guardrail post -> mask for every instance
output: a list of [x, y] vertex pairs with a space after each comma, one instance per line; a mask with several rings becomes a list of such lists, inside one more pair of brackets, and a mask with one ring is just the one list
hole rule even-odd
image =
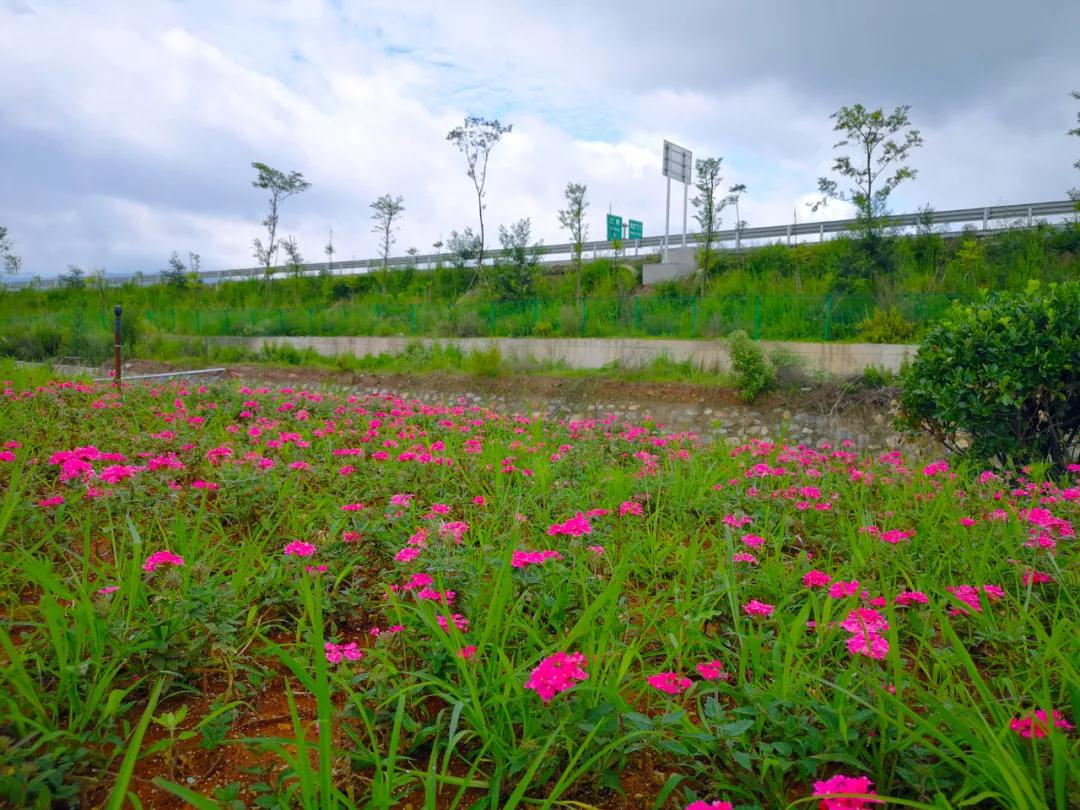
[[989, 209], [988, 207], [984, 208], [983, 215], [983, 223], [982, 230], [985, 231], [988, 229]]
[[1033, 222], [1033, 209], [1030, 205], [1028, 208], [1027, 221], [1027, 227], [1031, 229]]
[[635, 239], [635, 257], [638, 257], [640, 252], [640, 239]]
[[790, 248], [791, 243], [792, 231], [792, 227], [789, 223], [786, 228], [786, 243]]
[[823, 242], [824, 240], [824, 223], [822, 223], [819, 227], [819, 242]]

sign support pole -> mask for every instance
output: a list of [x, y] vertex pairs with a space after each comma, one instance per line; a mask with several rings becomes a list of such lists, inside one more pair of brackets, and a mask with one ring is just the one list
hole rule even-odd
[[666, 263], [668, 260], [668, 248], [670, 224], [670, 203], [671, 179], [668, 175], [667, 182], [665, 225], [665, 233], [663, 245], [663, 252], [662, 261]]
[[682, 248], [687, 248], [687, 208], [688, 196], [689, 180], [687, 179], [684, 183], [684, 206], [683, 217], [682, 240]]

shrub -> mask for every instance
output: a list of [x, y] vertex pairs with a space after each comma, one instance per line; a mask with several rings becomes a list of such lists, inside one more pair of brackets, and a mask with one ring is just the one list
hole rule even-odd
[[776, 371], [767, 360], [761, 347], [749, 338], [745, 331], [739, 330], [729, 336], [729, 348], [731, 359], [731, 364], [737, 390], [745, 401], [750, 402], [774, 386], [776, 379]]
[[498, 375], [502, 364], [501, 354], [497, 344], [491, 343], [487, 349], [474, 349], [468, 354], [465, 368], [469, 373], [477, 376], [494, 377]]
[[1080, 283], [1042, 286], [1032, 281], [1026, 293], [999, 293], [973, 305], [957, 306], [925, 337], [911, 366], [902, 373], [901, 424], [911, 431], [926, 430], [952, 449], [960, 449], [959, 434], [968, 434], [968, 453], [977, 459], [1013, 463], [1049, 460], [1058, 473], [1077, 457], [1080, 446]]
[[910, 339], [915, 333], [916, 329], [915, 325], [905, 319], [898, 309], [891, 307], [887, 309], [876, 308], [872, 314], [859, 323], [857, 337], [864, 342], [875, 343], [899, 343]]

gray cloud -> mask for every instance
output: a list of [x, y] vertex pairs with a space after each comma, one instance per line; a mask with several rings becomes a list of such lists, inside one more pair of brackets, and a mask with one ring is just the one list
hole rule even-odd
[[1080, 181], [1071, 165], [1080, 150], [1065, 134], [1076, 114], [1067, 92], [1080, 82], [1080, 4], [916, 1], [897, 6], [855, 1], [816, 3], [623, 2], [616, 8], [558, 0], [541, 4], [356, 2], [145, 3], [136, 17], [122, 3], [80, 4], [0, 2], [0, 28], [11, 34], [0, 56], [0, 72], [18, 79], [0, 84], [0, 221], [11, 228], [29, 272], [52, 276], [71, 261], [122, 271], [158, 269], [172, 249], [201, 251], [209, 268], [250, 263], [249, 244], [263, 214], [263, 199], [250, 185], [252, 159], [305, 171], [315, 188], [287, 205], [284, 226], [315, 259], [332, 225], [343, 256], [370, 254], [367, 203], [383, 192], [403, 193], [408, 210], [398, 246], [424, 249], [451, 229], [473, 224], [471, 188], [444, 132], [465, 113], [497, 115], [517, 125], [493, 159], [488, 212], [493, 224], [530, 215], [538, 236], [563, 241], [553, 217], [567, 179], [589, 183], [597, 233], [607, 206], [645, 218], [649, 234], [662, 219], [664, 185], [657, 168], [659, 143], [665, 136], [684, 143], [699, 155], [724, 154], [727, 180], [751, 186], [742, 215], [756, 225], [788, 220], [832, 162], [830, 113], [843, 103], [908, 104], [927, 145], [914, 156], [921, 177], [897, 193], [895, 208], [910, 208], [928, 201], [938, 208], [1056, 198]]

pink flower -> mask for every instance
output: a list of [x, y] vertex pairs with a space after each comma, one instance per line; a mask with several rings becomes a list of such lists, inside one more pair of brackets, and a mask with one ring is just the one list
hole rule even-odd
[[773, 613], [775, 606], [770, 604], [761, 602], [757, 600], [752, 600], [743, 607], [744, 612], [748, 615], [753, 616], [757, 615], [767, 617]]
[[570, 536], [579, 537], [586, 534], [591, 534], [592, 528], [586, 516], [579, 511], [575, 516], [561, 523], [552, 524], [548, 529], [547, 533], [551, 536], [565, 535]]
[[730, 802], [720, 801], [707, 802], [699, 800], [691, 803], [684, 810], [732, 810], [733, 806]]
[[1040, 584], [1053, 582], [1053, 575], [1030, 568], [1023, 573], [1021, 578], [1022, 584], [1026, 586], [1034, 584]]
[[928, 477], [933, 477], [940, 473], [947, 472], [949, 469], [949, 464], [945, 461], [936, 461], [924, 467], [923, 474]]
[[854, 580], [847, 582], [838, 580], [831, 585], [828, 592], [829, 597], [835, 599], [843, 598], [857, 594], [859, 590], [859, 584], [858, 580]]
[[1013, 719], [1010, 723], [1010, 728], [1024, 739], [1040, 739], [1046, 737], [1050, 729], [1056, 727], [1068, 732], [1075, 727], [1066, 720], [1064, 715], [1059, 710], [1053, 710], [1049, 719], [1044, 709], [1039, 709], [1027, 716]]
[[696, 669], [703, 679], [710, 681], [721, 680], [725, 680], [729, 677], [725, 672], [720, 660], [714, 660], [697, 664]]
[[295, 556], [304, 558], [309, 557], [315, 554], [317, 550], [316, 545], [301, 541], [292, 541], [284, 547], [284, 556]]
[[915, 531], [889, 530], [881, 533], [879, 539], [883, 542], [892, 544], [896, 544], [902, 541], [907, 540], [915, 535]]
[[646, 679], [649, 685], [661, 692], [671, 695], [679, 695], [693, 684], [691, 680], [674, 672], [662, 672], [648, 677]]
[[840, 623], [840, 627], [850, 633], [859, 633], [867, 631], [878, 633], [888, 629], [888, 623], [884, 616], [874, 610], [863, 608], [856, 608], [850, 612], [846, 618]]
[[327, 661], [334, 664], [341, 662], [342, 660], [357, 661], [361, 660], [364, 654], [359, 649], [356, 642], [351, 642], [341, 645], [325, 642], [325, 653]]
[[454, 613], [449, 620], [444, 616], [440, 615], [436, 617], [439, 626], [445, 631], [450, 632], [448, 630], [451, 620], [459, 632], [464, 633], [468, 631], [469, 627], [469, 621], [462, 614]]
[[640, 503], [632, 501], [624, 501], [619, 508], [619, 515], [621, 516], [630, 515], [639, 516], [643, 514], [643, 509]]
[[736, 552], [732, 558], [733, 562], [744, 562], [752, 564], [757, 564], [757, 558], [751, 554], [743, 552]]
[[[1004, 597], [1004, 591], [998, 586], [991, 585], [971, 586], [967, 584], [953, 587], [946, 587], [946, 590], [977, 613], [982, 611], [979, 594], [980, 590], [984, 593], [990, 602]], [[963, 615], [969, 612], [966, 608], [953, 608], [949, 611], [951, 615]]]
[[872, 631], [867, 633], [859, 632], [852, 634], [847, 641], [848, 651], [853, 655], [860, 655], [874, 659], [881, 660], [885, 658], [890, 648], [887, 639]]
[[600, 556], [604, 555], [605, 551], [604, 547], [599, 545], [590, 545], [586, 548], [595, 555]]
[[184, 561], [182, 557], [170, 551], [164, 550], [152, 553], [143, 564], [143, 570], [146, 572], [152, 572], [162, 565], [171, 565], [179, 567], [184, 565]]
[[36, 502], [37, 507], [46, 508], [60, 505], [65, 502], [63, 496], [54, 496], [54, 497], [43, 499]]
[[914, 603], [927, 604], [929, 600], [926, 594], [920, 591], [902, 591], [895, 598], [895, 603], [900, 606], [907, 606]]
[[576, 682], [587, 680], [588, 674], [584, 671], [585, 657], [582, 653], [571, 653], [559, 652], [542, 660], [540, 664], [532, 671], [524, 686], [527, 689], [534, 689], [544, 703], [549, 702], [555, 695], [573, 688]]
[[101, 588], [97, 590], [97, 594], [102, 596], [106, 596], [118, 591], [119, 590], [119, 586], [112, 585], [114, 586], [106, 586]]
[[472, 503], [479, 506], [483, 506], [487, 503], [483, 495], [479, 495], [472, 498]]
[[209, 491], [216, 491], [218, 488], [218, 484], [213, 482], [209, 482], [199, 479], [191, 482], [191, 487], [195, 489], [205, 489]]
[[742, 537], [741, 541], [748, 546], [752, 548], [758, 548], [764, 545], [765, 541], [763, 537], [753, 534], [747, 534]]
[[857, 810], [873, 803], [884, 804], [880, 799], [849, 797], [830, 798], [839, 794], [849, 794], [876, 795], [872, 788], [872, 781], [865, 777], [850, 777], [842, 774], [838, 774], [827, 780], [815, 782], [813, 795], [822, 799], [819, 805], [819, 810]]
[[366, 509], [366, 505], [362, 503], [349, 503], [341, 506], [342, 511], [352, 512], [359, 511]]
[[467, 660], [473, 657], [477, 651], [477, 647], [474, 645], [468, 645], [459, 649], [457, 656], [463, 660]]
[[811, 588], [815, 588], [827, 586], [831, 582], [831, 577], [824, 572], [817, 570], [812, 570], [803, 575], [802, 582], [805, 587]]
[[395, 556], [395, 560], [399, 562], [410, 562], [418, 557], [421, 553], [421, 549], [414, 547], [407, 547], [400, 550]]
[[532, 552], [528, 551], [514, 551], [512, 555], [511, 566], [517, 568], [522, 568], [528, 565], [535, 564], [541, 564], [550, 559], [562, 559], [562, 555], [559, 552], [550, 550]]

